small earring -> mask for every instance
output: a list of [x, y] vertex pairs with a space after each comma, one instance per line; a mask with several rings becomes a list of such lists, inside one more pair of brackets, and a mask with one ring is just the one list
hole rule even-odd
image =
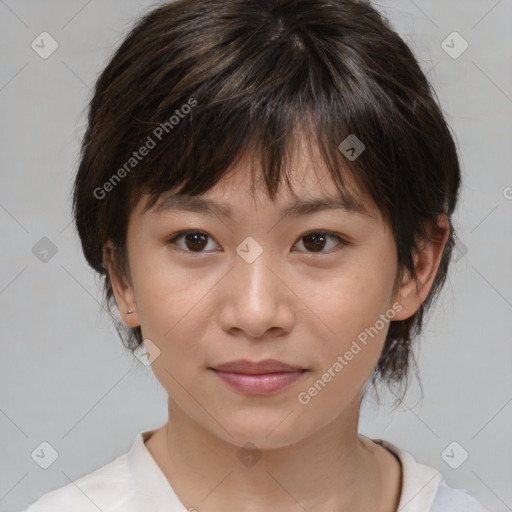
[[127, 314], [131, 314], [134, 312], [130, 309], [128, 309]]

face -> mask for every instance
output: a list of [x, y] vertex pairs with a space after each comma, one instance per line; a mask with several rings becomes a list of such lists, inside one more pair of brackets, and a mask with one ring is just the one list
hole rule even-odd
[[[143, 336], [158, 348], [160, 354], [152, 363], [153, 372], [170, 396], [170, 407], [226, 442], [241, 446], [250, 441], [260, 448], [283, 447], [299, 441], [343, 418], [357, 417], [362, 390], [378, 361], [391, 320], [399, 318], [401, 308], [392, 293], [397, 270], [397, 256], [392, 233], [376, 209], [368, 214], [336, 208], [282, 213], [289, 204], [306, 199], [336, 199], [334, 186], [326, 172], [316, 168], [306, 153], [297, 158], [293, 195], [282, 186], [275, 202], [270, 201], [262, 185], [251, 192], [248, 162], [242, 163], [201, 198], [221, 203], [230, 211], [188, 207], [168, 199], [172, 193], [163, 194], [153, 209], [143, 213], [143, 198], [130, 215], [127, 238], [130, 280], [125, 288], [115, 285], [116, 301], [125, 302], [135, 313], [123, 317], [130, 326], [141, 326]], [[222, 364], [240, 360], [259, 362], [269, 359], [285, 363], [289, 368], [252, 369], [218, 371]]]

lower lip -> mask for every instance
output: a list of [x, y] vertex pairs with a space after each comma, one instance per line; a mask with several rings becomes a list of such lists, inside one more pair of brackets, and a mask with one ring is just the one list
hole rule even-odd
[[302, 370], [291, 372], [284, 372], [265, 374], [254, 375], [226, 372], [224, 372], [213, 369], [214, 372], [225, 382], [235, 389], [245, 394], [254, 395], [269, 395], [278, 391], [290, 385], [302, 376], [306, 370]]

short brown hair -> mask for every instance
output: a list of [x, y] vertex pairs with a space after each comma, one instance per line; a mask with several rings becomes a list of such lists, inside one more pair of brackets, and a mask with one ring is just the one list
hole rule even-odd
[[[416, 279], [412, 255], [418, 250], [417, 241], [428, 236], [427, 228], [437, 229], [437, 215], [445, 214], [450, 221], [460, 189], [460, 172], [456, 147], [434, 91], [408, 46], [369, 1], [345, 0], [180, 0], [157, 7], [139, 20], [111, 58], [95, 85], [74, 188], [73, 212], [85, 256], [91, 267], [104, 277], [105, 300], [110, 312], [114, 302], [111, 284], [102, 259], [103, 244], [109, 239], [116, 245], [119, 268], [125, 271], [127, 219], [142, 190], [149, 194], [153, 205], [162, 193], [180, 186], [183, 194], [198, 195], [210, 190], [249, 149], [258, 155], [270, 198], [274, 198], [280, 183], [289, 178], [287, 162], [298, 126], [314, 140], [341, 195], [345, 194], [349, 177], [371, 198], [393, 230], [401, 273], [406, 269]], [[411, 359], [411, 340], [421, 332], [423, 317], [445, 280], [455, 237], [452, 222], [436, 278], [427, 298], [411, 318], [391, 322], [380, 360], [372, 376], [372, 384], [380, 377], [389, 384], [404, 382]], [[118, 332], [128, 349], [135, 350], [142, 342], [141, 329], [117, 325]], [[338, 147], [351, 134], [366, 145], [359, 157], [351, 160]], [[131, 153], [151, 141], [157, 143], [138, 160]]]

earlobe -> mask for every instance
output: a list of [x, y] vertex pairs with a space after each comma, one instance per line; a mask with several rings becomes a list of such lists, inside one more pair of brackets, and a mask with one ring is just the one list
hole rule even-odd
[[394, 320], [403, 320], [413, 316], [427, 297], [431, 289], [441, 262], [444, 249], [450, 233], [450, 226], [447, 218], [443, 215], [438, 218], [437, 223], [437, 228], [430, 231], [428, 240], [422, 240], [419, 244], [419, 252], [414, 255], [414, 266], [417, 277], [417, 281], [412, 277], [410, 272], [405, 270], [401, 286], [397, 295], [397, 300], [402, 306], [402, 310], [395, 316]]
[[103, 263], [109, 276], [116, 303], [120, 314], [124, 322], [131, 327], [136, 327], [140, 325], [136, 305], [133, 288], [129, 281], [123, 274], [118, 267], [115, 255], [116, 248], [112, 241], [108, 240], [104, 245], [103, 250]]

